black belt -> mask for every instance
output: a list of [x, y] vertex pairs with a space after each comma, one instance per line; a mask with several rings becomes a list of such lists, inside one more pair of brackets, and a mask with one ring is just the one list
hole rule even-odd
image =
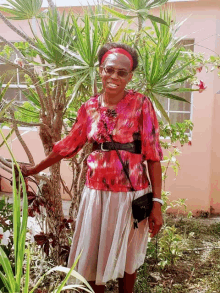
[[137, 140], [130, 143], [124, 143], [114, 142], [114, 144], [111, 142], [105, 142], [100, 144], [96, 142], [93, 143], [93, 151], [99, 150], [106, 151], [115, 150], [115, 146], [118, 150], [124, 150], [132, 153], [141, 154], [141, 140]]

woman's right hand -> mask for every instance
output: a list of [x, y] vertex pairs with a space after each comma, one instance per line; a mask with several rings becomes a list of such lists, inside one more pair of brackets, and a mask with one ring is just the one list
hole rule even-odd
[[35, 166], [30, 165], [20, 164], [20, 168], [23, 176], [26, 177], [30, 176], [37, 173], [33, 172], [35, 171]]
[[21, 171], [24, 177], [30, 176], [39, 173], [47, 168], [60, 161], [60, 160], [64, 157], [52, 151], [46, 158], [36, 165], [22, 164], [21, 162], [20, 167]]

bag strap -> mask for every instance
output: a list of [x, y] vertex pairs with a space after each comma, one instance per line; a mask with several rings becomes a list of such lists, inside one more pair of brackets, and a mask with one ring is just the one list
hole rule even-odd
[[131, 186], [132, 191], [136, 191], [135, 190], [131, 182], [128, 171], [125, 166], [120, 154], [118, 150], [115, 145], [115, 143], [113, 139], [111, 134], [108, 133], [108, 129], [106, 123], [103, 121], [102, 121], [106, 130], [107, 133], [110, 138], [110, 139], [113, 144], [114, 148], [117, 153], [118, 156], [123, 168], [123, 170], [126, 175], [127, 179], [128, 179]]

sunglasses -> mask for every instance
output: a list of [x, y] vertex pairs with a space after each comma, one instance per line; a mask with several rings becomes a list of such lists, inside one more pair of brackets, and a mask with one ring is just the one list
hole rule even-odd
[[117, 75], [122, 78], [126, 78], [130, 72], [127, 71], [122, 69], [116, 70], [114, 67], [108, 66], [102, 68], [104, 69], [104, 70], [107, 75], [113, 75], [116, 71], [117, 73]]

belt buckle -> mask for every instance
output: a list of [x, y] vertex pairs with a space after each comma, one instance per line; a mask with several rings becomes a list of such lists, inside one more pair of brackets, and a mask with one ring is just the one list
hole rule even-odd
[[110, 151], [108, 149], [104, 149], [103, 147], [103, 143], [101, 143], [101, 150], [105, 152]]

